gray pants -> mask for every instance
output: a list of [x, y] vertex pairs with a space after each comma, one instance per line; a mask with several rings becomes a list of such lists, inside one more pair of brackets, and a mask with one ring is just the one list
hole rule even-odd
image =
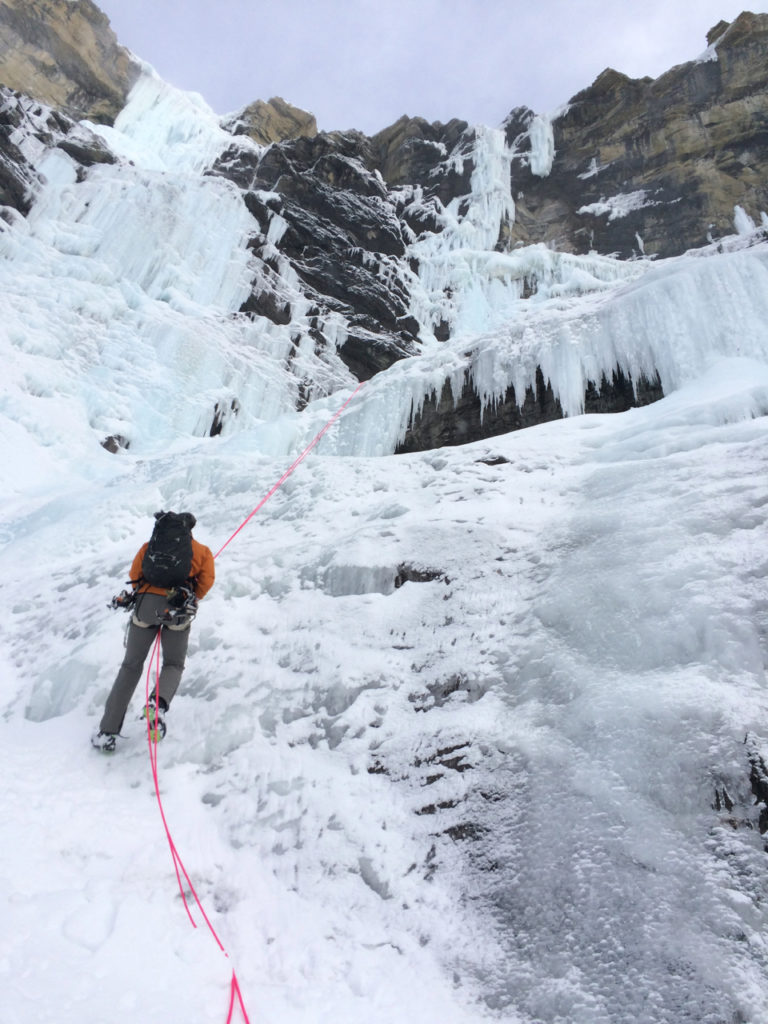
[[[121, 730], [127, 708], [141, 676], [145, 661], [159, 630], [162, 654], [162, 666], [159, 677], [159, 696], [169, 706], [178, 688], [184, 668], [189, 638], [189, 623], [183, 627], [158, 626], [156, 615], [168, 606], [164, 595], [146, 594], [139, 597], [128, 631], [124, 659], [107, 700], [99, 731], [115, 735]], [[155, 693], [154, 671], [149, 688]]]

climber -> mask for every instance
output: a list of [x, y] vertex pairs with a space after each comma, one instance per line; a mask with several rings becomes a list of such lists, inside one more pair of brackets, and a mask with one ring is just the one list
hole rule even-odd
[[107, 700], [98, 731], [92, 738], [92, 745], [106, 754], [114, 752], [128, 705], [141, 675], [145, 660], [159, 631], [162, 651], [162, 668], [159, 675], [157, 699], [153, 691], [142, 715], [147, 719], [150, 737], [155, 741], [162, 739], [166, 731], [164, 716], [179, 685], [185, 663], [191, 622], [197, 610], [197, 603], [213, 586], [215, 575], [214, 560], [210, 549], [194, 539], [191, 534], [197, 520], [191, 513], [158, 512], [151, 539], [140, 548], [133, 560], [130, 576], [131, 591], [125, 590], [112, 600], [111, 607], [132, 610], [125, 646], [125, 656]]

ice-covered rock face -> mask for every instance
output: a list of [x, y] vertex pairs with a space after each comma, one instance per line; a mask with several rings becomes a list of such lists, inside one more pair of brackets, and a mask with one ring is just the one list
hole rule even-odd
[[0, 203], [24, 214], [29, 212], [35, 195], [44, 184], [36, 164], [45, 162], [50, 176], [54, 175], [53, 166], [58, 162], [59, 166], [68, 166], [75, 179], [84, 177], [87, 168], [97, 164], [116, 164], [117, 159], [102, 139], [84, 124], [72, 121], [68, 116], [44, 106], [24, 95], [0, 86]]
[[[274, 100], [250, 110], [290, 119], [276, 134], [299, 134], [267, 146], [255, 141], [246, 116], [221, 121], [199, 96], [174, 90], [145, 67], [113, 126], [75, 121], [22, 95], [3, 94], [0, 199], [29, 218], [32, 235], [50, 246], [54, 263], [85, 257], [104, 263], [116, 280], [140, 290], [125, 303], [142, 340], [194, 336], [215, 376], [184, 372], [181, 387], [193, 393], [185, 411], [164, 413], [175, 428], [205, 434], [246, 428], [275, 406], [293, 412], [355, 381], [377, 379], [361, 405], [367, 419], [357, 437], [338, 430], [339, 449], [379, 453], [461, 443], [583, 411], [616, 411], [647, 403], [676, 387], [701, 360], [727, 349], [741, 307], [759, 307], [761, 291], [744, 285], [733, 261], [711, 273], [701, 264], [692, 272], [698, 287], [716, 288], [697, 309], [689, 293], [687, 269], [656, 282], [650, 259], [735, 227], [745, 246], [758, 241], [768, 205], [753, 112], [765, 92], [764, 48], [768, 16], [745, 15], [716, 31], [704, 56], [653, 82], [633, 82], [609, 70], [556, 117], [515, 110], [501, 129], [403, 118], [371, 139], [355, 131], [317, 134], [311, 116]], [[693, 356], [676, 339], [681, 307], [700, 323], [704, 342]], [[144, 429], [121, 414], [98, 426], [100, 441], [115, 435], [134, 445]], [[710, 168], [678, 196], [674, 168]], [[171, 331], [142, 300], [171, 304], [178, 319]], [[102, 281], [103, 267], [79, 262], [75, 274]], [[35, 10], [34, 17], [55, 26], [56, 3]], [[254, 359], [271, 361], [260, 379], [245, 369]], [[200, 332], [200, 309], [211, 313], [217, 325]], [[707, 132], [718, 134], [716, 151], [703, 153]], [[730, 281], [726, 300], [713, 282], [723, 274]], [[748, 283], [764, 261], [746, 259]], [[269, 387], [273, 359], [280, 368], [279, 385]], [[238, 370], [227, 368], [227, 351], [237, 352]], [[724, 154], [741, 154], [732, 168]]]

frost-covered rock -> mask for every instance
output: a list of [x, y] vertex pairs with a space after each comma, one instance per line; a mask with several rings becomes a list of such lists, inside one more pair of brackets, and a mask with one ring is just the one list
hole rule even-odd
[[115, 163], [117, 159], [101, 138], [82, 123], [75, 122], [64, 114], [3, 86], [0, 86], [0, 205], [11, 207], [26, 215], [30, 210], [35, 194], [47, 180], [55, 180], [62, 175], [76, 180], [85, 176], [86, 169], [96, 164]]

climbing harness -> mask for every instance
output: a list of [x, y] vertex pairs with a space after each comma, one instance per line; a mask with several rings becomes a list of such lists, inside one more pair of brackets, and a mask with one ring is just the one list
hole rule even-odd
[[191, 587], [187, 586], [179, 586], [169, 593], [168, 603], [162, 611], [157, 613], [157, 620], [160, 624], [178, 628], [190, 624], [198, 609], [198, 601]]

